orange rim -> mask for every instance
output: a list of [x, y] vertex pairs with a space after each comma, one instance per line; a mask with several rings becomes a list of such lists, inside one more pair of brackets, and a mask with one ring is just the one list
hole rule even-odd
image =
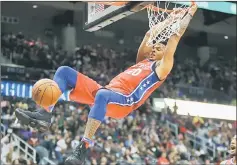
[[102, 4], [112, 6], [121, 6], [125, 5], [130, 1], [92, 1], [92, 3]]
[[[170, 10], [156, 7], [156, 6], [150, 4], [141, 9], [143, 10], [144, 9], [148, 9], [149, 7], [149, 9], [157, 12], [160, 11], [170, 13], [174, 11], [175, 10]], [[195, 6], [195, 2], [192, 0], [191, 2], [191, 6], [189, 8], [193, 6], [194, 4]]]

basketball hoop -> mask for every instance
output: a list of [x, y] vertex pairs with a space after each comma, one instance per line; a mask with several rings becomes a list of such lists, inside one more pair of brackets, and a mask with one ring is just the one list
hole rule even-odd
[[[181, 5], [176, 3], [167, 1], [168, 2], [161, 1], [157, 1], [159, 2], [155, 2], [155, 4], [146, 6], [148, 15], [150, 32], [150, 36], [147, 42], [147, 46], [151, 47], [157, 44], [158, 43], [165, 42], [174, 34], [178, 34], [180, 27], [180, 22], [187, 12], [190, 7], [189, 5]], [[191, 6], [195, 4], [194, 2], [190, 2]]]
[[102, 5], [116, 6], [121, 6], [125, 5], [130, 1], [93, 1], [93, 3], [104, 4]]

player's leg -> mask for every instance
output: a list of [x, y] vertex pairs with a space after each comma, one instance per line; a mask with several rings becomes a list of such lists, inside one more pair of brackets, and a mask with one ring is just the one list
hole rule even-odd
[[95, 97], [95, 102], [90, 111], [89, 114], [87, 123], [83, 138], [80, 145], [78, 145], [72, 155], [68, 157], [65, 163], [68, 164], [83, 164], [85, 160], [86, 152], [88, 147], [94, 143], [92, 139], [104, 118], [106, 114], [107, 108], [108, 103], [115, 102], [123, 102], [127, 99], [125, 97], [107, 89], [100, 89], [97, 93]]
[[[54, 105], [50, 106], [52, 107], [45, 107], [45, 109], [41, 108], [38, 109], [34, 112], [27, 111], [19, 109], [16, 109], [15, 114], [16, 112], [16, 117], [19, 119], [22, 124], [26, 125], [30, 125], [31, 127], [39, 129], [43, 131], [48, 129], [51, 123], [51, 113], [53, 109]], [[77, 82], [77, 71], [69, 67], [65, 66], [60, 66], [55, 73], [53, 80], [57, 83], [61, 91], [61, 93], [63, 93], [67, 90], [74, 88]]]
[[[75, 89], [73, 88], [78, 88], [80, 89], [75, 91], [77, 92], [81, 92], [85, 98], [89, 99], [88, 103], [92, 102], [92, 94], [89, 93], [88, 90], [85, 92], [85, 87], [88, 86], [93, 87], [97, 89], [99, 86], [91, 79], [71, 68], [66, 66], [61, 66], [63, 67], [59, 67], [55, 73], [53, 80], [57, 83], [62, 93], [63, 93], [68, 90]], [[34, 128], [40, 129], [43, 131], [48, 129], [51, 123], [51, 113], [53, 110], [54, 105], [50, 106], [52, 107], [45, 107], [46, 110], [45, 110], [41, 108], [35, 111], [36, 112], [31, 112], [19, 109], [18, 108], [15, 112], [17, 117], [20, 121], [21, 123], [25, 125], [29, 125]], [[82, 89], [79, 85], [83, 85]], [[84, 84], [80, 84], [83, 82]], [[87, 84], [85, 84], [86, 81]]]

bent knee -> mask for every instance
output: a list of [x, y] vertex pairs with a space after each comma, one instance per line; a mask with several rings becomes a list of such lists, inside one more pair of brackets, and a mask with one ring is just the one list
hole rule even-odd
[[108, 100], [110, 96], [111, 91], [107, 89], [101, 89], [97, 91], [95, 98], [97, 100], [101, 100], [102, 99], [108, 101]]
[[77, 71], [70, 67], [66, 66], [60, 66], [55, 73], [54, 78], [54, 82], [55, 80], [58, 84], [63, 82], [64, 83], [64, 87], [63, 89], [67, 87], [68, 86], [72, 88], [75, 88], [77, 80]]
[[55, 75], [56, 74], [58, 73], [58, 74], [70, 72], [70, 71], [75, 70], [70, 67], [66, 66], [60, 66], [56, 71]]
[[55, 76], [66, 79], [75, 79], [77, 76], [77, 71], [70, 67], [66, 66], [61, 66], [56, 70], [55, 75]]

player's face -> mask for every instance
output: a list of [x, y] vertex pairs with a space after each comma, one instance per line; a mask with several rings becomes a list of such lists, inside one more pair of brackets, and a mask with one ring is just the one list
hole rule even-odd
[[161, 60], [163, 58], [165, 50], [165, 45], [160, 43], [158, 44], [157, 45], [153, 47], [152, 51], [149, 56], [149, 59], [152, 60]]

